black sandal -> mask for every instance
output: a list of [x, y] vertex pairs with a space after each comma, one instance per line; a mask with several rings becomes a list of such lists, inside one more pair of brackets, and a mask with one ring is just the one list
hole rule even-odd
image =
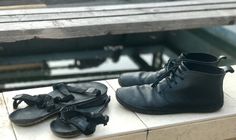
[[82, 133], [86, 135], [89, 135], [95, 132], [96, 128], [97, 125], [102, 124], [106, 125], [109, 120], [109, 116], [105, 115], [102, 114], [106, 108], [110, 100], [109, 96], [102, 105], [91, 107], [88, 108], [84, 106], [72, 105], [65, 107], [62, 109], [57, 119], [51, 122], [50, 126], [53, 133], [58, 136], [61, 137], [66, 138], [75, 137], [81, 134]]
[[[9, 116], [10, 120], [15, 124], [21, 126], [28, 126], [33, 125], [42, 121], [59, 113], [60, 109], [68, 105], [73, 104], [84, 105], [89, 104], [92, 102], [97, 104], [101, 104], [108, 97], [106, 93], [107, 93], [107, 87], [103, 84], [95, 82], [89, 82], [87, 83], [71, 84], [67, 85], [63, 84], [58, 84], [53, 86], [53, 91], [47, 94], [44, 94], [33, 96], [26, 94], [16, 95], [18, 96], [13, 97], [14, 103], [13, 101], [13, 106], [16, 111], [12, 112]], [[20, 109], [17, 109], [19, 104], [22, 102], [25, 102], [28, 106], [24, 108]]]

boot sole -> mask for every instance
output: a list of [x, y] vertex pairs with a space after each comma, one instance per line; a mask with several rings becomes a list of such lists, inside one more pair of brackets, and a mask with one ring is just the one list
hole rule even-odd
[[174, 114], [179, 113], [209, 113], [218, 111], [223, 105], [206, 106], [202, 106], [197, 108], [188, 108], [184, 107], [174, 108], [164, 108], [150, 109], [152, 110], [145, 108], [141, 108], [135, 107], [126, 103], [119, 99], [119, 98], [116, 93], [116, 98], [118, 102], [126, 108], [134, 112], [145, 114], [156, 115]]

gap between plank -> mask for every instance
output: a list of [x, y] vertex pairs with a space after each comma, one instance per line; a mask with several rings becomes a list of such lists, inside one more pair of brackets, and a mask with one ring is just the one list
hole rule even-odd
[[31, 5], [21, 5], [7, 6], [0, 6], [0, 10], [9, 10], [24, 9], [29, 9], [40, 8], [44, 8], [48, 6], [45, 4], [33, 4]]

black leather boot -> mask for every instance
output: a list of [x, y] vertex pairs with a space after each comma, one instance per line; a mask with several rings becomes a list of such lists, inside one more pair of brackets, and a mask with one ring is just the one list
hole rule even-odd
[[225, 56], [216, 57], [212, 55], [203, 53], [189, 53], [187, 54], [182, 54], [176, 59], [172, 59], [168, 61], [167, 65], [165, 65], [165, 67], [159, 71], [155, 72], [136, 72], [126, 73], [121, 75], [118, 80], [120, 85], [123, 87], [126, 87], [136, 85], [150, 84], [154, 82], [160, 75], [169, 69], [173, 67], [178, 65], [181, 61], [186, 60], [190, 61], [190, 60], [199, 62], [211, 65], [217, 66], [219, 62], [223, 59], [227, 59], [226, 58]]
[[155, 82], [155, 84], [138, 86], [126, 87], [121, 88], [116, 91], [116, 97], [119, 103], [125, 107], [133, 111], [141, 113], [152, 114], [167, 114], [171, 113], [192, 112], [211, 112], [216, 111], [222, 107], [223, 103], [223, 80], [226, 72], [233, 72], [232, 67], [224, 67], [224, 69], [209, 65], [203, 65], [194, 63], [186, 62], [182, 62], [177, 69], [168, 71], [165, 73], [170, 73], [168, 76]]

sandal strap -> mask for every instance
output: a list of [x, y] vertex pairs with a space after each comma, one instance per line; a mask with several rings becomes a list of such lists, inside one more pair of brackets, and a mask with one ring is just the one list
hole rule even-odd
[[54, 109], [55, 109], [55, 104], [57, 104], [61, 102], [67, 102], [73, 100], [75, 97], [70, 93], [72, 92], [76, 93], [90, 95], [99, 96], [101, 95], [101, 91], [97, 89], [93, 88], [84, 89], [76, 87], [68, 86], [67, 85], [63, 83], [61, 83], [53, 85], [53, 89], [56, 90], [64, 96], [63, 98], [59, 97], [57, 97], [53, 98], [53, 97], [47, 94], [36, 95], [34, 96], [26, 94], [23, 94], [17, 95], [14, 97], [13, 98], [14, 102], [13, 103], [13, 108], [16, 109], [17, 109], [19, 105], [23, 100], [28, 106], [32, 106], [36, 105], [39, 108], [46, 108], [48, 112]]
[[101, 91], [98, 89], [90, 87], [91, 88], [85, 89], [84, 89], [76, 87], [71, 86], [67, 86], [67, 88], [70, 92], [77, 93], [81, 94], [88, 95], [100, 96], [101, 95]]
[[76, 114], [76, 116], [80, 116], [81, 117], [82, 115], [83, 119], [82, 117], [78, 122], [78, 120], [74, 121], [69, 119], [70, 118], [64, 118], [60, 116], [60, 118], [58, 118], [64, 122], [64, 123], [72, 125], [79, 129], [83, 134], [88, 135], [89, 135], [95, 132], [96, 128], [96, 126], [100, 124], [107, 125], [107, 124], [109, 120], [109, 116], [105, 115], [104, 115], [101, 113], [89, 113], [81, 112], [77, 111]]
[[53, 98], [50, 96], [46, 94], [31, 96], [33, 95], [24, 94], [20, 94], [22, 95], [17, 95], [14, 97], [13, 98], [14, 102], [13, 103], [13, 108], [16, 109], [18, 108], [18, 105], [24, 101], [28, 106], [32, 106], [36, 105], [39, 108], [48, 108], [50, 111], [50, 109], [55, 107], [53, 107], [54, 105]]
[[70, 92], [67, 87], [64, 83], [61, 83], [53, 85], [53, 90], [57, 90], [58, 91], [65, 96], [65, 100], [73, 100], [75, 98]]
[[21, 94], [19, 95], [15, 95], [17, 96], [13, 97], [14, 102], [13, 103], [13, 108], [16, 109], [17, 109], [19, 104], [23, 101], [29, 106], [32, 106], [38, 103], [39, 103], [39, 99], [35, 96], [33, 96], [26, 94]]
[[[100, 113], [96, 114], [94, 114], [89, 117], [85, 117], [88, 119], [85, 121], [81, 121], [86, 123], [80, 123], [83, 124], [79, 126], [79, 129], [83, 134], [88, 135], [89, 135], [95, 132], [96, 128], [97, 125], [102, 124], [105, 126], [105, 124], [106, 126], [109, 120], [109, 116], [105, 115], [103, 115]], [[74, 125], [76, 125], [75, 123]]]
[[78, 88], [78, 87], [67, 86], [68, 90], [71, 92], [77, 93], [81, 94], [88, 95], [100, 96], [101, 95], [101, 91], [99, 89], [93, 88], [92, 87], [87, 89]]
[[100, 96], [101, 95], [101, 91], [98, 89], [90, 87], [91, 88], [85, 89], [77, 87], [69, 86], [63, 83], [60, 83], [58, 84], [53, 85], [53, 89], [56, 90], [57, 90], [62, 93], [62, 94], [68, 96], [68, 97], [70, 96], [74, 96], [69, 92], [81, 94], [88, 95]]
[[[60, 110], [60, 114], [64, 119], [64, 115], [71, 111], [78, 112], [78, 113], [82, 113], [82, 115], [85, 115], [87, 113], [88, 115], [92, 114], [90, 112], [81, 112], [80, 109], [81, 111], [81, 106], [79, 106], [76, 104], [70, 104], [72, 105], [68, 105], [64, 107]], [[102, 105], [104, 106], [104, 108], [107, 106], [111, 99], [110, 98], [112, 97], [108, 96], [105, 101], [104, 101]], [[93, 107], [92, 105], [91, 107]], [[88, 106], [87, 108], [89, 108]]]
[[19, 104], [23, 102], [24, 101], [28, 106], [32, 106], [36, 105], [37, 107], [41, 109], [46, 108], [47, 111], [49, 112], [56, 108], [56, 106], [55, 105], [61, 102], [66, 102], [70, 101], [68, 97], [66, 96], [63, 98], [57, 97], [53, 98], [53, 97], [47, 94], [35, 95], [34, 96], [26, 94], [22, 94], [18, 95], [17, 94], [14, 98], [13, 96], [13, 108], [16, 109], [18, 108]]
[[[79, 107], [74, 104], [75, 105], [71, 105], [64, 107], [65, 108], [61, 109], [60, 114], [58, 118], [59, 119], [63, 121], [65, 123], [70, 124], [74, 126], [80, 130], [83, 134], [88, 135], [93, 134], [95, 130], [97, 125], [102, 124], [106, 126], [109, 120], [109, 116], [105, 115], [101, 114], [103, 113], [85, 112], [81, 112]], [[82, 116], [83, 118], [82, 120], [82, 118], [78, 121], [79, 120], [75, 121], [71, 120], [71, 118], [72, 116], [67, 115], [69, 114], [73, 114], [73, 116]], [[104, 104], [103, 102], [104, 107], [106, 107], [110, 101], [110, 96], [105, 100]]]

